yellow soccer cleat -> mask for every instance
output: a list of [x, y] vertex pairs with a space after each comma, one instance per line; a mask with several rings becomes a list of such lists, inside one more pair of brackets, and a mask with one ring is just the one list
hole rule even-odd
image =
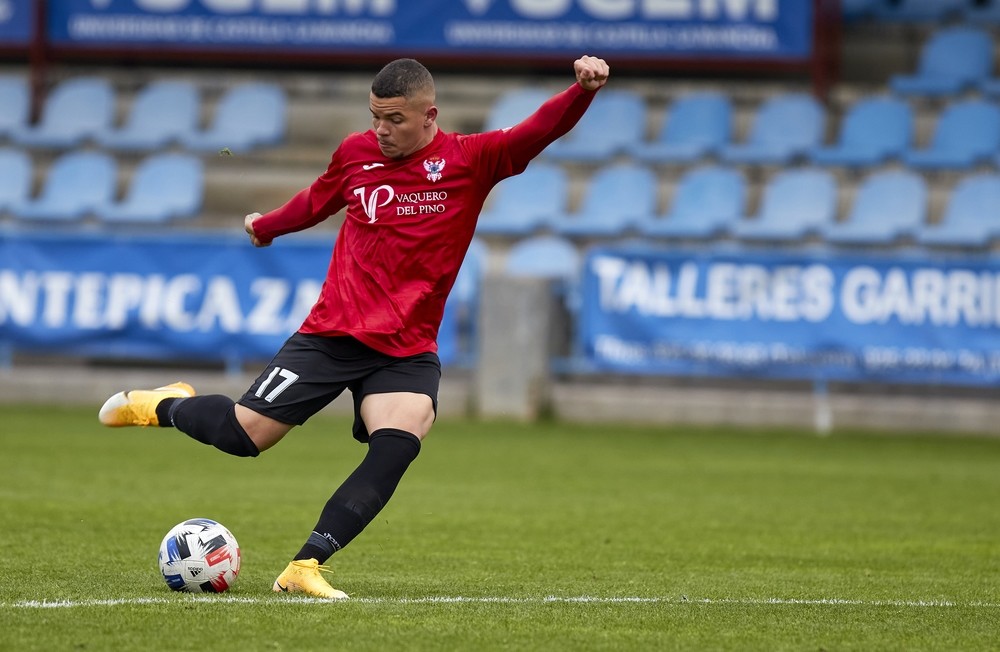
[[181, 382], [171, 384], [151, 390], [134, 390], [126, 392], [119, 392], [108, 399], [102, 407], [99, 413], [99, 421], [106, 426], [114, 427], [159, 425], [156, 413], [156, 408], [160, 401], [167, 398], [188, 398], [195, 395], [195, 390], [189, 384]]
[[348, 599], [348, 595], [342, 591], [335, 589], [322, 577], [321, 571], [330, 572], [329, 567], [320, 565], [316, 559], [292, 561], [273, 583], [273, 592], [302, 592], [314, 597], [341, 600]]

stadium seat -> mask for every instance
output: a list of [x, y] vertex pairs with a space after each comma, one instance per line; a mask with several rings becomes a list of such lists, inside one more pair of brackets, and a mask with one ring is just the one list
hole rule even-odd
[[540, 229], [552, 216], [566, 211], [569, 200], [569, 181], [567, 173], [561, 166], [543, 161], [534, 161], [521, 174], [504, 180], [493, 190], [493, 197], [487, 208], [481, 214], [475, 230], [480, 235], [514, 236], [523, 237]]
[[647, 167], [632, 163], [621, 163], [604, 167], [595, 172], [588, 183], [578, 211], [554, 215], [548, 225], [559, 235], [577, 238], [607, 238], [621, 236], [657, 210], [658, 183], [656, 175]]
[[915, 235], [925, 222], [928, 209], [928, 188], [923, 176], [908, 170], [887, 170], [874, 173], [865, 178], [861, 184], [846, 221], [833, 223], [824, 229], [822, 235], [826, 241], [837, 244], [852, 245], [889, 245], [901, 237]]
[[29, 125], [13, 129], [10, 133], [12, 140], [22, 146], [42, 148], [74, 148], [111, 126], [115, 110], [115, 95], [110, 83], [103, 78], [91, 77], [79, 77], [64, 81], [57, 85], [43, 104], [41, 118], [37, 125]]
[[898, 75], [890, 78], [890, 86], [894, 92], [904, 95], [927, 96], [942, 96], [955, 95], [989, 78], [993, 65], [994, 56], [992, 39], [986, 32], [976, 27], [961, 26], [942, 29], [935, 32], [922, 47], [917, 72], [912, 75]]
[[910, 105], [898, 98], [879, 96], [863, 98], [851, 106], [844, 117], [838, 141], [830, 147], [817, 147], [809, 153], [812, 162], [817, 164], [856, 167], [877, 165], [896, 157], [912, 145], [914, 130], [914, 116]]
[[874, 3], [871, 9], [871, 16], [876, 20], [888, 22], [905, 22], [912, 23], [919, 22], [933, 24], [938, 23], [961, 16], [963, 10], [970, 0], [882, 0], [882, 2]]
[[981, 81], [979, 87], [983, 94], [992, 97], [1000, 97], [1000, 78], [992, 78]]
[[149, 151], [164, 148], [185, 134], [192, 132], [197, 128], [200, 115], [199, 93], [193, 83], [180, 81], [157, 81], [149, 84], [138, 93], [124, 125], [119, 129], [109, 129], [97, 134], [96, 141], [103, 147], [116, 150], [135, 151]]
[[181, 137], [183, 147], [194, 151], [215, 152], [227, 150], [233, 153], [245, 153], [259, 147], [279, 144], [285, 139], [287, 130], [287, 99], [284, 91], [279, 85], [268, 83], [246, 83], [231, 88], [220, 98], [209, 126], [205, 129], [191, 132]]
[[995, 26], [1000, 24], [1000, 3], [995, 0], [991, 0], [986, 2], [978, 2], [975, 0], [970, 0], [963, 9], [962, 16], [966, 23], [973, 25]]
[[746, 180], [742, 173], [734, 169], [712, 165], [688, 170], [679, 180], [669, 211], [643, 220], [638, 226], [639, 233], [651, 237], [690, 239], [709, 239], [723, 234], [728, 225], [736, 221], [744, 214], [747, 194]]
[[37, 199], [26, 201], [17, 206], [15, 214], [18, 218], [35, 221], [70, 221], [80, 219], [96, 211], [113, 200], [117, 183], [117, 165], [112, 157], [102, 152], [74, 151], [62, 155], [54, 161], [46, 175], [42, 190]]
[[477, 238], [473, 238], [449, 296], [449, 301], [456, 301], [462, 304], [472, 304], [478, 300], [480, 285], [487, 269], [489, 252], [488, 247], [483, 241]]
[[508, 252], [504, 265], [505, 272], [512, 276], [545, 278], [561, 281], [571, 286], [578, 281], [582, 263], [580, 254], [571, 241], [554, 235], [538, 235], [516, 242]]
[[174, 219], [194, 217], [201, 210], [204, 193], [204, 172], [201, 160], [189, 154], [164, 153], [152, 155], [140, 162], [134, 173], [125, 196], [120, 203], [110, 203], [98, 207], [95, 212], [98, 218], [105, 222], [161, 223]]
[[731, 226], [730, 233], [743, 240], [788, 242], [802, 239], [832, 223], [836, 217], [837, 199], [837, 186], [832, 174], [822, 169], [810, 168], [784, 170], [776, 174], [765, 186], [760, 207], [754, 219], [742, 219]]
[[1000, 148], [1000, 106], [980, 99], [970, 99], [951, 104], [942, 111], [935, 126], [929, 146], [924, 149], [911, 149], [903, 154], [903, 161], [909, 166], [922, 169], [966, 169], [992, 157]]
[[705, 92], [690, 94], [675, 101], [665, 113], [656, 140], [634, 143], [629, 149], [629, 153], [640, 161], [648, 163], [690, 163], [715, 152], [718, 148], [730, 142], [732, 130], [732, 106], [728, 97], [719, 93]]
[[471, 243], [448, 298], [439, 332], [438, 343], [438, 355], [443, 365], [456, 364], [470, 366], [474, 362], [476, 351], [476, 335], [478, 328], [478, 320], [480, 289], [488, 261], [488, 248], [482, 241], [474, 238]]
[[519, 88], [507, 92], [500, 96], [490, 109], [484, 127], [484, 131], [488, 131], [510, 127], [515, 125], [530, 115], [552, 96], [552, 92], [539, 88]]
[[981, 173], [971, 175], [960, 180], [949, 195], [942, 218], [937, 224], [927, 225], [917, 234], [917, 239], [921, 244], [934, 246], [981, 247], [988, 245], [990, 241], [1000, 236], [1000, 174], [992, 173]]
[[31, 195], [32, 184], [32, 161], [30, 156], [24, 151], [12, 148], [1, 148], [0, 153], [0, 214], [12, 212]]
[[815, 98], [803, 93], [779, 94], [765, 101], [757, 110], [746, 142], [722, 147], [720, 153], [722, 160], [731, 163], [787, 164], [821, 143], [825, 125], [825, 112]]
[[22, 129], [28, 124], [30, 108], [30, 99], [27, 81], [24, 77], [11, 75], [9, 76], [0, 76], [0, 137], [7, 136], [17, 129]]
[[841, 14], [845, 22], [851, 22], [871, 18], [874, 12], [874, 7], [883, 0], [841, 0]]
[[596, 96], [585, 114], [571, 131], [548, 146], [542, 155], [560, 161], [598, 163], [609, 160], [618, 154], [627, 152], [630, 146], [642, 141], [647, 123], [645, 102], [641, 96], [630, 91], [610, 91], [604, 90]]

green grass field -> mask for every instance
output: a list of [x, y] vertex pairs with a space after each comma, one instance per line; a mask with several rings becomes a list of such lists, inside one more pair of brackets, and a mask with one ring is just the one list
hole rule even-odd
[[[0, 650], [997, 650], [1000, 638], [1000, 439], [839, 434], [824, 438], [796, 432], [439, 422], [390, 505], [360, 538], [330, 561], [337, 571], [332, 583], [353, 595], [351, 602], [322, 602], [271, 593], [270, 584], [307, 535], [328, 495], [360, 459], [364, 448], [351, 440], [346, 420], [317, 418], [256, 460], [233, 459], [171, 430], [104, 429], [96, 423], [94, 409], [0, 408], [3, 471], [0, 475]], [[172, 524], [200, 515], [226, 524], [240, 540], [244, 563], [237, 587], [225, 595], [201, 597], [168, 591], [156, 568], [157, 544]]]

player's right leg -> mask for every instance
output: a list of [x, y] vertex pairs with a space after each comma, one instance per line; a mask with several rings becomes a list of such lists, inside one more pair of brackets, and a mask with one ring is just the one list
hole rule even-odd
[[113, 427], [161, 425], [156, 409], [161, 401], [168, 398], [188, 398], [195, 395], [195, 389], [188, 384], [183, 382], [178, 382], [151, 390], [135, 390], [119, 392], [108, 399], [99, 411], [99, 419], [102, 424]]
[[252, 420], [254, 429], [268, 446], [259, 447], [239, 419], [234, 401], [223, 395], [196, 396], [193, 388], [186, 383], [179, 382], [151, 390], [135, 390], [119, 392], [108, 399], [99, 412], [99, 422], [110, 427], [143, 426], [175, 427], [194, 439], [236, 456], [256, 457], [262, 449], [274, 444], [293, 427], [265, 417]]

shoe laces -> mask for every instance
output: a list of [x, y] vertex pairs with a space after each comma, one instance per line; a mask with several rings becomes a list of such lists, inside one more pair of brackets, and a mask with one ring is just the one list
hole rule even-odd
[[[333, 570], [330, 566], [322, 564], [320, 564], [317, 561], [315, 565], [311, 564], [306, 564], [299, 567], [308, 570], [315, 570], [321, 573], [332, 574]], [[314, 560], [305, 560], [308, 561], [316, 561]]]
[[151, 421], [149, 418], [142, 415], [131, 406], [130, 397], [131, 391], [126, 394], [128, 409], [132, 415], [134, 423], [139, 426], [146, 426], [150, 425]]

